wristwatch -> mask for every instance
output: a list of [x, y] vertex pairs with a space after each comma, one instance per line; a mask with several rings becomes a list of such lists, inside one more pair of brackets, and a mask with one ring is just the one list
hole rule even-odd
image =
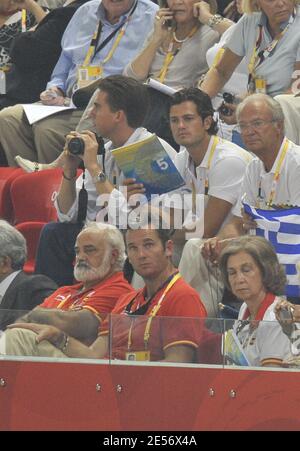
[[107, 175], [102, 171], [100, 171], [97, 175], [93, 176], [92, 179], [93, 183], [104, 183], [107, 179]]
[[211, 28], [212, 28], [216, 25], [223, 21], [224, 19], [225, 21], [225, 18], [218, 14], [216, 14], [212, 16], [207, 23], [207, 25]]

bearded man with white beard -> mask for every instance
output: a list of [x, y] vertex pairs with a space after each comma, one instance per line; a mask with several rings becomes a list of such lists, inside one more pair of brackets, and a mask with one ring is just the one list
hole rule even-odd
[[[94, 341], [98, 333], [99, 325], [112, 310], [120, 296], [134, 291], [130, 284], [125, 279], [122, 270], [125, 258], [125, 247], [123, 237], [120, 231], [112, 225], [100, 223], [89, 223], [78, 236], [75, 245], [75, 257], [74, 277], [79, 283], [74, 285], [61, 287], [50, 296], [41, 304], [23, 317], [18, 319], [18, 323], [32, 322], [53, 325], [67, 334], [75, 337], [84, 344], [89, 345]], [[13, 355], [27, 355], [46, 356], [47, 352], [39, 345], [33, 348], [31, 343], [29, 352], [28, 330], [19, 328], [7, 329], [0, 339], [0, 354]]]

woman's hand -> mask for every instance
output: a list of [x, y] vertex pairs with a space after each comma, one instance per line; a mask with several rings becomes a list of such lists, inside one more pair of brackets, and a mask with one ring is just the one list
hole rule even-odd
[[198, 18], [199, 22], [205, 25], [206, 25], [213, 15], [210, 11], [210, 6], [207, 2], [203, 1], [202, 1], [195, 3], [193, 7], [193, 13], [196, 18]]
[[169, 33], [169, 29], [171, 28], [171, 22], [173, 18], [174, 13], [168, 8], [161, 8], [156, 14], [154, 23], [153, 40], [154, 40], [160, 43], [160, 44], [164, 42], [167, 37]]

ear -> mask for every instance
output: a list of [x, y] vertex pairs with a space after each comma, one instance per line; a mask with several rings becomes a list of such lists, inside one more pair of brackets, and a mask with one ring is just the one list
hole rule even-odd
[[119, 110], [115, 112], [115, 121], [118, 122], [124, 122], [122, 121], [127, 120], [126, 116], [123, 110]]
[[172, 257], [173, 254], [174, 244], [172, 240], [168, 240], [165, 245], [165, 253], [166, 257]]
[[275, 123], [274, 121], [274, 126], [279, 133], [284, 135], [285, 134], [284, 129], [284, 123], [280, 121], [276, 121]]
[[4, 275], [13, 272], [11, 265], [11, 258], [7, 256], [5, 256], [0, 259], [0, 274]]
[[117, 249], [113, 249], [111, 252], [111, 266], [115, 266], [114, 265], [116, 262], [119, 256], [119, 253]]
[[213, 119], [212, 116], [207, 116], [203, 121], [203, 123], [205, 130], [209, 130], [212, 124]]

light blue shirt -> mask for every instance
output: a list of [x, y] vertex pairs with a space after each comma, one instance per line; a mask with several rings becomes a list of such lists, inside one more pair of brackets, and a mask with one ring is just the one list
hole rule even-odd
[[[263, 61], [257, 68], [256, 73], [267, 81], [267, 94], [274, 96], [283, 93], [289, 89], [292, 83], [292, 75], [295, 69], [294, 67], [296, 62], [300, 61], [300, 8], [298, 5], [295, 19], [278, 43], [272, 54]], [[257, 38], [259, 24], [263, 24], [263, 35], [260, 50], [266, 48], [273, 40], [268, 31], [266, 24], [266, 16], [262, 13], [253, 13], [244, 15], [235, 26], [232, 34], [226, 45], [235, 54], [245, 58], [248, 67]], [[287, 23], [283, 23], [283, 28]]]
[[[115, 24], [111, 24], [106, 20], [104, 8], [99, 0], [92, 0], [83, 5], [77, 10], [66, 29], [62, 39], [62, 51], [59, 59], [53, 71], [51, 79], [46, 88], [56, 86], [63, 90], [69, 97], [72, 93], [72, 89], [77, 80], [77, 70], [78, 66], [82, 65], [87, 53], [94, 33], [100, 20], [102, 23], [102, 32], [97, 47], [122, 23], [127, 19], [128, 13], [120, 17], [119, 21]], [[115, 51], [111, 59], [104, 65], [103, 77], [115, 74], [122, 74], [124, 68], [136, 55], [142, 47], [145, 39], [150, 31], [152, 31], [155, 14], [158, 8], [151, 0], [138, 0], [137, 6], [129, 21], [126, 31]], [[117, 38], [118, 32], [102, 50], [98, 51], [90, 63], [96, 65], [105, 59]]]

